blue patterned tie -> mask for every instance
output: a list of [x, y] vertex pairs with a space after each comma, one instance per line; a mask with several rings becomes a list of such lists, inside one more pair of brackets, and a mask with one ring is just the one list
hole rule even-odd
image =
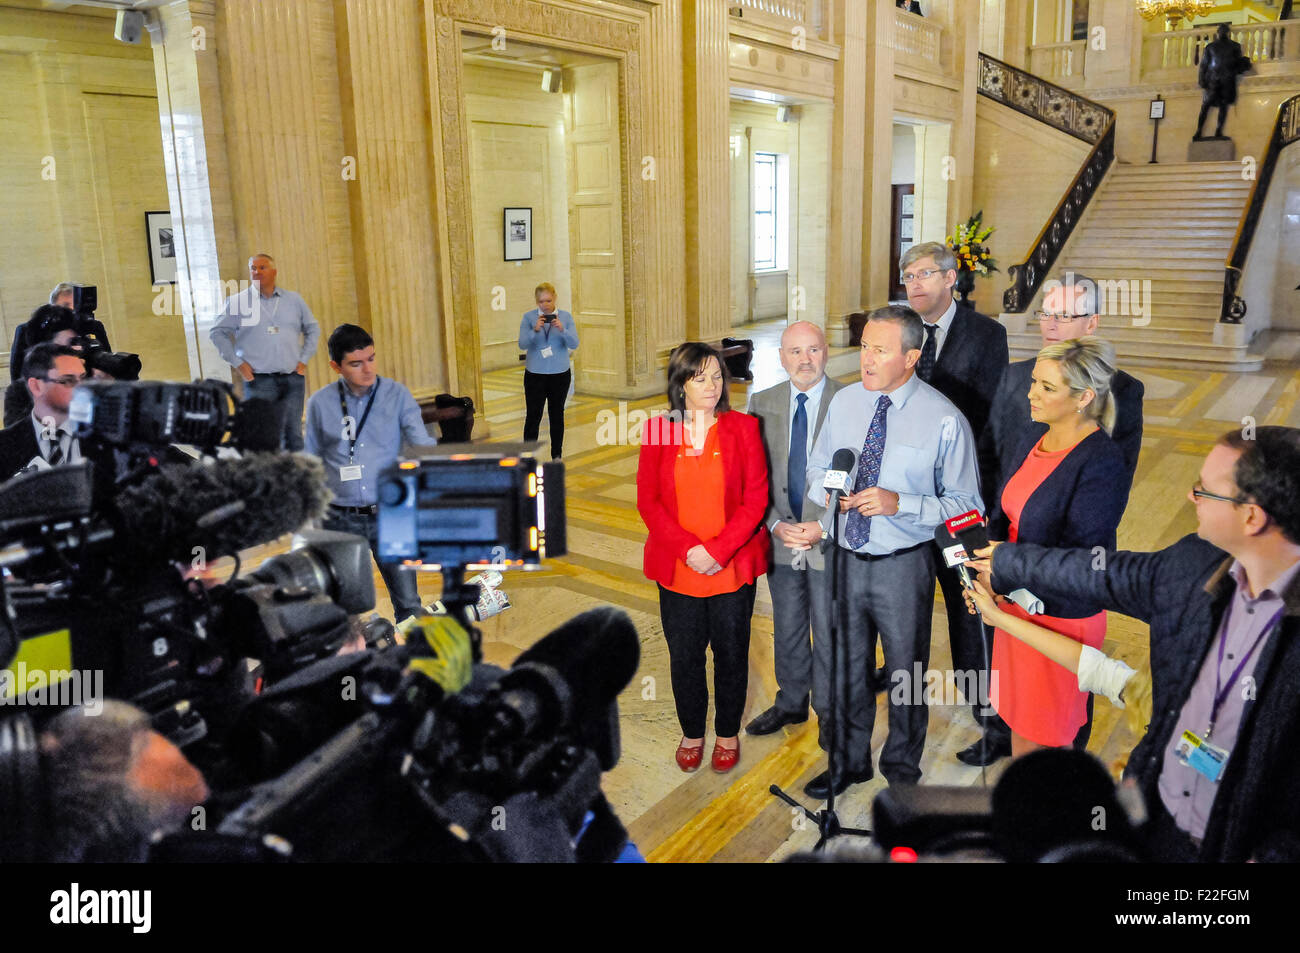
[[793, 418], [791, 430], [787, 469], [787, 491], [793, 517], [797, 522], [802, 519], [803, 498], [806, 490], [807, 443], [808, 423], [805, 405], [808, 398], [805, 393], [799, 393], [796, 397], [798, 405]]
[[[854, 493], [877, 485], [886, 441], [886, 411], [892, 405], [888, 395], [881, 395], [865, 439], [858, 463], [856, 479], [853, 488]], [[856, 550], [868, 542], [870, 535], [870, 518], [863, 516], [856, 508], [848, 511], [845, 529], [846, 541], [851, 549]]]

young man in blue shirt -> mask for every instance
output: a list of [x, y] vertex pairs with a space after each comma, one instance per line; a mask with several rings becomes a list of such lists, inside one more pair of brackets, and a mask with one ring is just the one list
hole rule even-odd
[[[305, 451], [324, 460], [326, 481], [334, 497], [322, 526], [328, 529], [367, 537], [377, 561], [377, 484], [384, 470], [397, 461], [404, 444], [432, 446], [438, 441], [427, 433], [418, 404], [404, 384], [377, 376], [374, 342], [369, 333], [359, 326], [345, 323], [334, 330], [328, 341], [331, 368], [341, 377], [313, 394], [308, 402], [305, 441]], [[402, 571], [398, 565], [378, 563], [398, 622], [413, 614], [421, 605], [414, 573]]]

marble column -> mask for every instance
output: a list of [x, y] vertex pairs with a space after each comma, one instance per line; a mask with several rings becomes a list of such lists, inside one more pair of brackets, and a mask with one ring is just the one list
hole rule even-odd
[[222, 301], [222, 274], [238, 279], [241, 254], [236, 244], [223, 111], [216, 58], [215, 3], [211, 0], [181, 0], [149, 12], [147, 22], [154, 54], [165, 170], [173, 224], [178, 277], [172, 301], [166, 302], [167, 310], [184, 321], [190, 376], [230, 379], [231, 371], [209, 340], [208, 333]]
[[862, 153], [868, 160], [863, 177], [861, 245], [861, 306], [864, 311], [885, 305], [889, 299], [890, 271], [897, 267], [896, 252], [891, 245], [892, 190], [891, 185], [894, 96], [894, 55], [893, 42], [897, 8], [887, 2], [872, 5], [867, 18], [865, 43], [866, 55]]
[[683, 83], [682, 62], [683, 40], [683, 3], [694, 5], [695, 0], [666, 0], [651, 11], [645, 68], [647, 73], [643, 88], [646, 102], [647, 142], [654, 160], [654, 179], [640, 178], [647, 198], [645, 207], [648, 218], [647, 269], [655, 277], [645, 305], [650, 332], [649, 375], [636, 368], [636, 384], [643, 385], [655, 375], [655, 354], [686, 340], [687, 286], [683, 269], [677, 266], [682, 250], [687, 247], [684, 208], [687, 176], [683, 148]]
[[686, 166], [685, 203], [686, 339], [713, 341], [730, 332], [729, 242], [730, 228], [728, 151], [729, 84], [728, 79], [728, 17], [726, 0], [684, 0], [683, 36], [685, 161]]
[[979, 62], [979, 8], [973, 4], [958, 4], [954, 10], [952, 27], [953, 47], [953, 67], [958, 80], [959, 103], [953, 124], [950, 146], [953, 161], [952, 177], [949, 183], [947, 234], [951, 234], [957, 222], [964, 221], [977, 209], [972, 208], [975, 164], [976, 111]]
[[848, 338], [847, 316], [860, 309], [862, 298], [862, 273], [861, 269], [864, 166], [864, 118], [867, 107], [866, 81], [868, 65], [867, 42], [868, 5], [857, 0], [836, 0], [833, 19], [833, 40], [840, 48], [840, 56], [835, 65], [835, 97], [833, 109], [830, 182], [829, 253], [827, 275], [827, 335], [831, 345], [844, 346]]
[[[382, 355], [382, 373], [405, 383], [418, 398], [431, 396], [446, 387], [444, 368], [446, 359], [438, 313], [440, 285], [436, 251], [432, 176], [424, 9], [421, 0], [345, 0], [338, 7], [337, 30], [344, 154], [355, 159], [354, 168], [340, 170], [346, 183], [357, 287], [359, 323], [369, 328]], [[478, 349], [477, 322], [464, 322], [457, 333], [471, 335]], [[482, 407], [480, 386], [468, 394]]]

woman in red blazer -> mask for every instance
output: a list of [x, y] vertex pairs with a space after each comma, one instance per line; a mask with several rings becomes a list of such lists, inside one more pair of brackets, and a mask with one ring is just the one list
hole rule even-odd
[[707, 647], [713, 647], [716, 741], [711, 760], [715, 772], [729, 771], [738, 759], [738, 733], [746, 699], [750, 626], [757, 577], [766, 571], [770, 542], [762, 523], [768, 503], [767, 465], [757, 419], [729, 408], [727, 371], [717, 351], [705, 343], [688, 342], [675, 349], [668, 363], [668, 396], [671, 412], [645, 423], [637, 476], [637, 508], [649, 531], [644, 553], [644, 574], [659, 585], [662, 626], [670, 653], [672, 686], [683, 737], [674, 757], [683, 771], [694, 771], [702, 761], [708, 698], [705, 670]]

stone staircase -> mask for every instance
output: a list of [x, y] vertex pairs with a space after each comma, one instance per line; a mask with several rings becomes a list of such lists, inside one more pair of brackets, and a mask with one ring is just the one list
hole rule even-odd
[[[1114, 165], [1055, 264], [1053, 275], [1071, 268], [1099, 281], [1104, 310], [1099, 333], [1115, 344], [1120, 363], [1197, 366], [1236, 371], [1255, 370], [1262, 366], [1264, 355], [1252, 352], [1240, 326], [1217, 327], [1222, 300], [1224, 265], [1252, 183], [1242, 178], [1240, 162]], [[1042, 292], [1024, 315], [1004, 315], [1013, 359], [1033, 356], [1041, 342], [1032, 312], [1041, 307]]]

